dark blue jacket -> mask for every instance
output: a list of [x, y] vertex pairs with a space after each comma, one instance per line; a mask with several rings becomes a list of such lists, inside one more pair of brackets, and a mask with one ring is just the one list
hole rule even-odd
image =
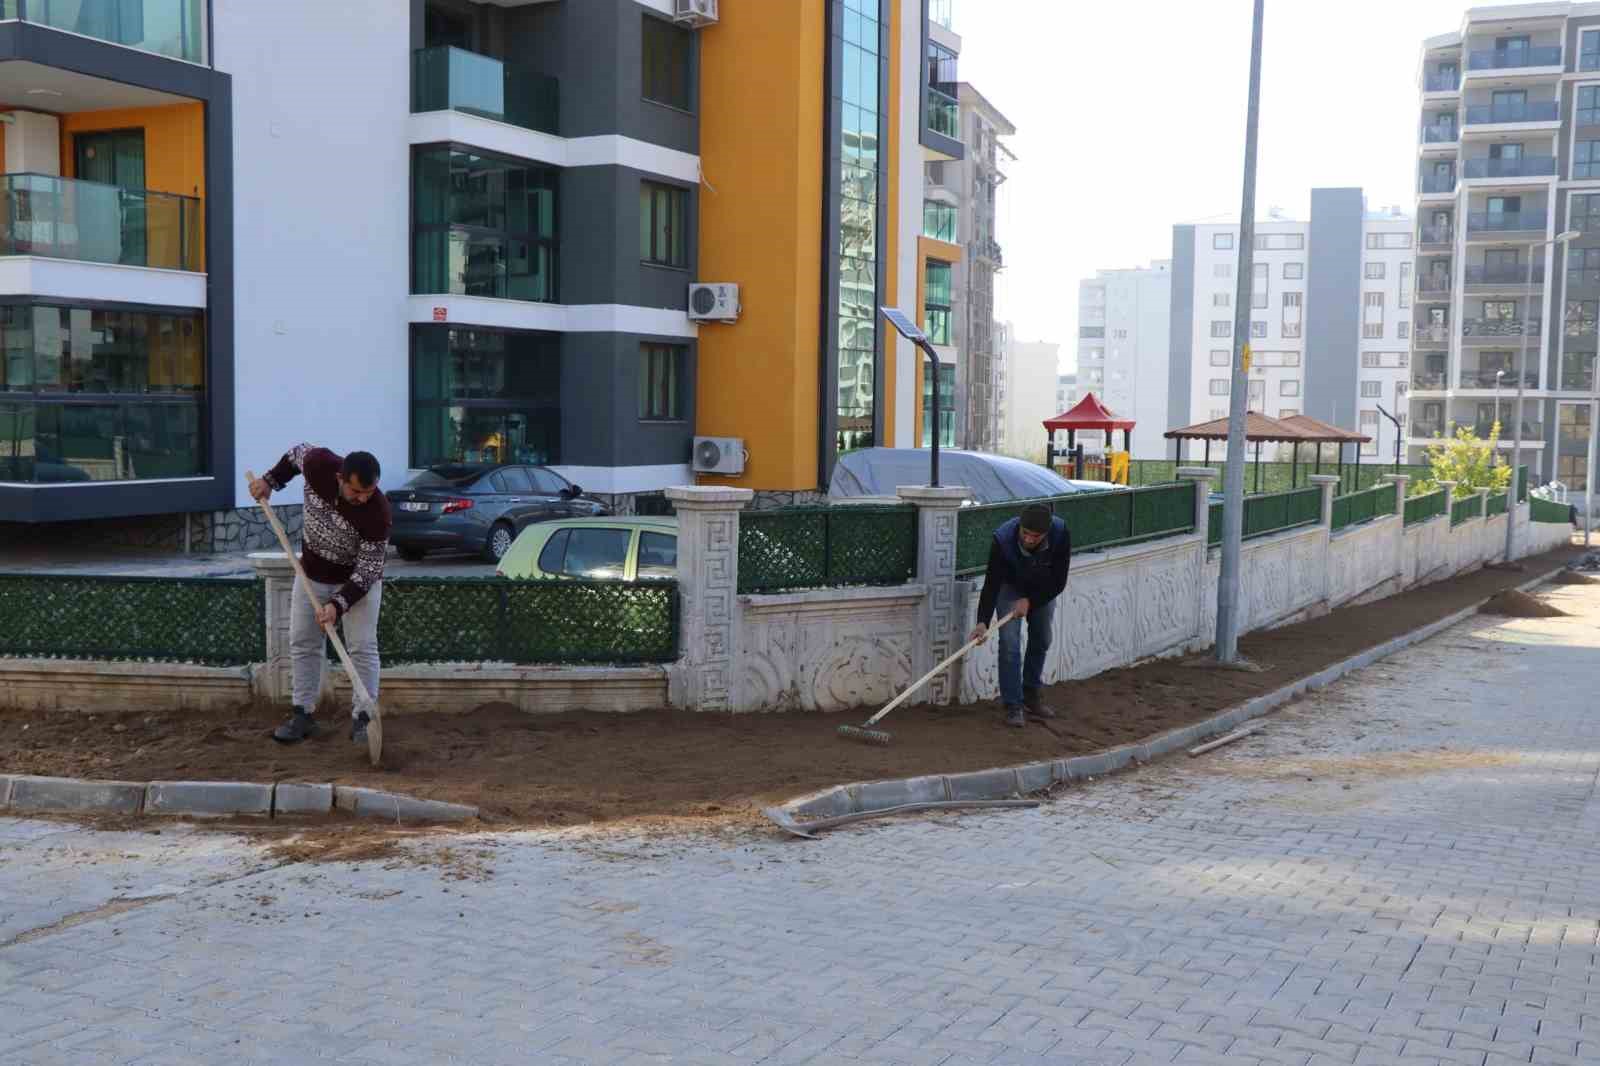
[[1029, 599], [1031, 607], [1039, 607], [1056, 598], [1066, 585], [1070, 563], [1071, 545], [1070, 533], [1063, 519], [1054, 516], [1044, 542], [1030, 557], [1022, 553], [1019, 541], [1021, 520], [1018, 516], [1007, 521], [995, 531], [976, 620], [985, 626], [992, 620], [997, 596], [1002, 585], [1011, 586], [1019, 595]]

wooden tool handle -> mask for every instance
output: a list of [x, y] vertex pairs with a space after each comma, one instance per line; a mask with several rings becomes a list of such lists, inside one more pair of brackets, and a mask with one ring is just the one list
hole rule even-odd
[[[866, 722], [863, 727], [871, 726], [898, 706], [912, 694], [977, 645], [988, 639], [990, 633], [986, 632], [983, 636], [974, 638], [937, 665], [920, 679], [907, 688], [903, 692]], [[1015, 608], [996, 623], [993, 628], [997, 629], [1008, 623], [1017, 616]]]
[[[299, 559], [293, 550], [286, 533], [267, 499], [258, 500], [281, 546], [291, 562], [314, 612], [322, 607], [305, 574]], [[324, 630], [330, 640], [346, 671], [358, 700], [357, 707], [370, 707], [376, 713], [376, 708], [359, 676], [355, 667], [334, 627], [325, 625]], [[248, 484], [257, 480], [253, 472], [246, 470], [245, 475]]]

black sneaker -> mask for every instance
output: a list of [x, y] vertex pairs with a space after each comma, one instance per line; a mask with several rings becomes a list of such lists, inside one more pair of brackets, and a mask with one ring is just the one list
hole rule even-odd
[[1040, 690], [1036, 688], [1025, 688], [1023, 702], [1028, 716], [1038, 719], [1054, 719], [1057, 715], [1052, 709], [1043, 704]]
[[1006, 708], [1005, 724], [1009, 727], [1022, 729], [1026, 723], [1026, 712], [1024, 707], [1019, 705]]
[[360, 744], [368, 743], [368, 727], [370, 720], [370, 716], [367, 711], [363, 711], [352, 719], [351, 738], [352, 742]]
[[275, 741], [285, 744], [292, 744], [317, 735], [320, 728], [312, 715], [300, 707], [295, 706], [289, 719], [274, 730], [272, 736]]

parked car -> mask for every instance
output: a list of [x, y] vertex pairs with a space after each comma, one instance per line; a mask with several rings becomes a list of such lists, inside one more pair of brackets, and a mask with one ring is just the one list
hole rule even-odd
[[462, 549], [481, 553], [490, 561], [499, 561], [522, 532], [535, 524], [557, 519], [605, 515], [611, 512], [603, 503], [583, 495], [582, 489], [546, 467], [510, 464], [446, 464], [428, 468], [410, 479], [403, 487], [388, 493], [393, 517], [391, 540], [404, 560], [417, 561], [434, 549]]
[[551, 521], [527, 528], [501, 558], [497, 570], [499, 576], [516, 579], [660, 580], [676, 578], [678, 520], [671, 517], [595, 517]]

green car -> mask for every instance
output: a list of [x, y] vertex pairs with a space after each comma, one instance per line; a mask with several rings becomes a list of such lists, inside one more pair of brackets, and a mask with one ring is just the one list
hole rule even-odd
[[620, 516], [547, 521], [526, 527], [498, 562], [497, 575], [507, 578], [529, 580], [570, 579], [644, 581], [676, 578], [677, 518]]

